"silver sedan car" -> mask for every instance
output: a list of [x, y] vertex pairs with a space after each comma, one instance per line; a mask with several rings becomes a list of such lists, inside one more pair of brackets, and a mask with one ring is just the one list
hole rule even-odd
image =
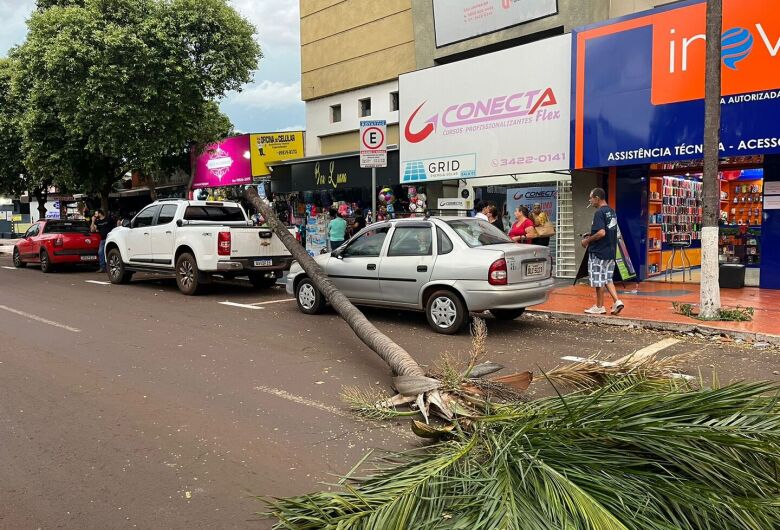
[[[518, 318], [526, 307], [545, 302], [553, 285], [549, 249], [541, 246], [514, 243], [502, 231], [479, 219], [462, 217], [431, 217], [387, 221], [370, 225], [333, 252], [315, 257], [317, 263], [340, 290], [355, 304], [424, 311], [433, 330], [446, 334], [456, 333], [468, 319], [469, 312], [490, 311], [497, 319], [508, 320]], [[297, 262], [294, 262], [287, 277], [286, 291], [296, 298], [299, 309], [306, 314], [319, 313], [327, 302]]]

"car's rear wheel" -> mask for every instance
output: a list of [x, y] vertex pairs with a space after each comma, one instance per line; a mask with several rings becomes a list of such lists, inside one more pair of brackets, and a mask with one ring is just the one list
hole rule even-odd
[[275, 285], [277, 281], [276, 275], [269, 276], [263, 273], [249, 273], [249, 279], [253, 287], [258, 288], [269, 288]]
[[14, 267], [19, 268], [25, 268], [26, 264], [22, 259], [20, 254], [18, 248], [14, 248], [13, 253], [13, 261]]
[[297, 304], [300, 311], [306, 314], [317, 314], [322, 312], [325, 306], [325, 301], [323, 296], [315, 286], [310, 278], [305, 278], [298, 283], [295, 291]]
[[54, 267], [46, 250], [42, 250], [40, 254], [40, 259], [41, 271], [44, 273], [50, 273], [54, 271]]
[[110, 282], [114, 284], [124, 284], [130, 282], [134, 272], [126, 271], [119, 249], [114, 248], [108, 252], [107, 261], [107, 271]]
[[503, 320], [508, 321], [513, 320], [521, 316], [524, 312], [526, 308], [518, 308], [516, 309], [494, 309], [490, 310], [491, 314], [498, 320]]
[[467, 317], [467, 310], [464, 304], [456, 294], [448, 290], [440, 290], [435, 292], [430, 296], [426, 305], [426, 316], [431, 327], [434, 331], [444, 334], [453, 334], [458, 332], [463, 326]]
[[198, 294], [202, 287], [202, 283], [199, 278], [199, 272], [197, 267], [197, 263], [193, 255], [188, 253], [182, 253], [176, 261], [176, 279], [179, 290], [184, 294], [189, 296]]

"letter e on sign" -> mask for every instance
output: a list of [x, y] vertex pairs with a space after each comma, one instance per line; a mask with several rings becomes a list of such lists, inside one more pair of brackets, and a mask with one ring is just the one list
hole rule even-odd
[[386, 120], [360, 121], [360, 166], [365, 168], [370, 167], [386, 167], [387, 163], [386, 134]]

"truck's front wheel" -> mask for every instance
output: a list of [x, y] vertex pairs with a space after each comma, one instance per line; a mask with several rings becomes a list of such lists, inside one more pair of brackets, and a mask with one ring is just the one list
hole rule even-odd
[[196, 295], [202, 287], [202, 284], [199, 280], [199, 274], [195, 258], [189, 253], [182, 253], [178, 258], [176, 262], [176, 279], [179, 290], [186, 295]]

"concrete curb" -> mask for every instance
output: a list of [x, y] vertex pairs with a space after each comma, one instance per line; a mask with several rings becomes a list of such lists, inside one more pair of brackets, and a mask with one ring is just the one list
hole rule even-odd
[[574, 322], [607, 325], [621, 327], [627, 327], [660, 331], [668, 331], [682, 333], [693, 333], [697, 332], [707, 337], [725, 335], [735, 339], [739, 339], [755, 343], [766, 343], [776, 346], [780, 346], [780, 335], [722, 329], [710, 326], [703, 322], [690, 324], [654, 321], [606, 316], [595, 316], [538, 310], [528, 308], [527, 314], [559, 320]]

